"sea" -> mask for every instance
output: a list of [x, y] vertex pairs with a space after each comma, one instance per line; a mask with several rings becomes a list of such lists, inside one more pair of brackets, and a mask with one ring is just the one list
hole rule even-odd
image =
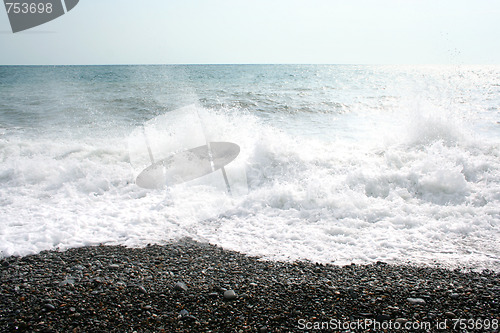
[[[500, 271], [500, 66], [471, 66], [458, 64], [445, 66], [325, 65], [186, 65], [112, 66], [0, 66], [0, 258], [93, 245], [121, 245], [136, 248], [188, 238], [269, 260], [301, 260], [334, 265], [364, 264], [378, 261], [458, 269]], [[226, 165], [232, 191], [221, 185], [221, 169], [194, 180], [147, 189], [136, 184], [137, 175], [155, 161], [137, 163], [141, 153], [157, 160], [209, 142], [230, 142], [240, 147], [238, 157]]]

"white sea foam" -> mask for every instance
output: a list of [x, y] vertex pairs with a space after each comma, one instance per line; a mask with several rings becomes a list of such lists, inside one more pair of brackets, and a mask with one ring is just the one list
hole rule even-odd
[[[231, 196], [226, 193], [220, 173], [163, 190], [146, 190], [135, 185], [136, 170], [129, 154], [129, 135], [135, 127], [114, 126], [115, 120], [96, 132], [84, 128], [75, 134], [55, 126], [32, 135], [31, 128], [10, 126], [0, 133], [0, 252], [3, 256], [24, 255], [50, 249], [102, 244], [122, 244], [128, 246], [142, 246], [187, 237], [270, 259], [294, 260], [299, 259], [338, 264], [371, 262], [375, 260], [500, 270], [500, 146], [493, 126], [483, 133], [475, 122], [482, 114], [458, 117], [456, 110], [434, 101], [404, 103], [388, 100], [392, 106], [374, 104], [366, 110], [359, 106], [345, 113], [272, 113], [261, 115], [233, 106], [220, 106], [207, 109], [199, 107], [208, 137], [238, 143], [241, 154], [228, 171], [229, 179], [237, 179], [244, 172], [248, 189]], [[166, 113], [165, 118], [177, 131], [184, 126]]]
[[134, 174], [128, 160], [127, 139], [122, 137], [80, 141], [27, 140], [14, 137], [2, 139], [0, 210], [3, 220], [0, 230], [0, 242], [3, 255], [23, 255], [47, 249], [72, 247], [102, 243], [142, 246], [148, 243], [161, 243], [181, 237], [188, 237], [271, 259], [303, 259], [340, 264], [381, 260], [498, 269], [500, 198], [500, 150], [498, 145], [462, 139], [453, 124], [447, 129], [445, 123], [430, 129], [426, 122], [413, 124], [428, 132], [425, 142], [415, 140], [412, 131], [396, 142], [388, 143], [382, 135], [362, 144], [339, 140], [326, 141], [294, 136], [263, 123], [253, 116], [224, 111], [210, 113], [212, 128], [224, 130], [226, 135], [241, 146], [244, 171], [248, 177], [249, 193], [231, 197], [208, 180], [176, 186], [167, 190], [144, 190], [134, 185]]

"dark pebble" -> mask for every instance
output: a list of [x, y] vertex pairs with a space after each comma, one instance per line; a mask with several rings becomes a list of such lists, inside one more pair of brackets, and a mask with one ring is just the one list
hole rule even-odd
[[180, 291], [184, 291], [184, 292], [188, 290], [188, 288], [185, 283], [181, 282], [176, 282], [174, 286], [174, 290]]
[[375, 318], [376, 320], [380, 322], [387, 321], [391, 320], [392, 319], [391, 316], [383, 314], [379, 315], [378, 314]]
[[73, 271], [83, 271], [84, 269], [85, 268], [81, 265], [76, 265], [73, 267]]
[[453, 312], [447, 311], [449, 312], [445, 312], [444, 314], [446, 317], [451, 319], [456, 318], [456, 316]]
[[425, 305], [426, 303], [426, 301], [424, 299], [420, 298], [407, 298], [407, 300], [410, 304], [417, 305]]
[[401, 325], [403, 325], [409, 321], [408, 319], [404, 318], [397, 318], [396, 320], [395, 318], [395, 323], [397, 323]]
[[53, 311], [57, 308], [55, 306], [49, 303], [44, 305], [44, 309], [48, 311]]
[[226, 290], [223, 295], [224, 299], [229, 300], [233, 300], [237, 298], [237, 296], [235, 292], [233, 291], [235, 290]]
[[59, 284], [60, 286], [64, 286], [68, 285], [73, 286], [75, 282], [73, 279], [65, 279], [65, 280], [60, 282]]

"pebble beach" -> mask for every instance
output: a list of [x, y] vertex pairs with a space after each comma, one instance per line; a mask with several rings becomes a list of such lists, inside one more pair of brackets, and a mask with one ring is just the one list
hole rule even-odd
[[163, 245], [152, 245], [142, 248], [129, 248], [121, 246], [100, 246], [76, 248], [65, 251], [45, 251], [35, 255], [3, 258], [0, 262], [0, 331], [5, 332], [290, 332], [312, 331], [355, 332], [361, 331], [462, 332], [469, 331], [498, 332], [500, 283], [498, 272], [490, 271], [479, 272], [407, 265], [394, 265], [381, 262], [365, 265], [333, 266], [304, 261], [286, 262], [264, 260], [189, 239], [184, 239]]

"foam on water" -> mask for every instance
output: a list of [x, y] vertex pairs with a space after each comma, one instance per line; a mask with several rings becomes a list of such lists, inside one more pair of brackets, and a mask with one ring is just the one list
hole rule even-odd
[[472, 140], [465, 140], [456, 127], [434, 119], [425, 118], [417, 124], [426, 135], [415, 137], [412, 130], [395, 142], [385, 139], [361, 144], [348, 141], [326, 141], [294, 136], [263, 123], [253, 116], [226, 110], [211, 111], [210, 121], [214, 129], [225, 129], [227, 135], [241, 146], [250, 190], [248, 194], [232, 197], [209, 183], [177, 185], [167, 191], [142, 189], [136, 186], [129, 161], [126, 138], [110, 138], [73, 142], [45, 139], [29, 140], [12, 137], [2, 140], [0, 206], [5, 219], [0, 230], [0, 242], [3, 255], [21, 255], [54, 248], [65, 248], [102, 243], [141, 246], [151, 242], [160, 243], [180, 237], [188, 237], [271, 259], [305, 259], [322, 262], [346, 263], [379, 260], [487, 268], [498, 268], [500, 197], [500, 150], [498, 145]]
[[[245, 172], [249, 192], [230, 196], [218, 182], [218, 174], [163, 190], [146, 190], [134, 185], [136, 173], [130, 162], [128, 140], [135, 127], [128, 128], [108, 126], [106, 132], [71, 135], [42, 131], [35, 135], [26, 135], [26, 128], [4, 127], [0, 140], [0, 250], [3, 256], [24, 255], [50, 249], [102, 244], [141, 246], [187, 237], [270, 259], [291, 260], [299, 259], [340, 264], [353, 262], [364, 263], [378, 260], [500, 270], [500, 146], [494, 135], [484, 135], [477, 131], [476, 124], [456, 116], [455, 110], [434, 102], [400, 103], [401, 109], [376, 108], [371, 112], [354, 111], [336, 114], [300, 112], [285, 115], [275, 114], [258, 115], [236, 106], [205, 108], [198, 106], [198, 111], [204, 114], [207, 136], [220, 136], [242, 147], [234, 173]], [[183, 128], [172, 117], [172, 128]]]

